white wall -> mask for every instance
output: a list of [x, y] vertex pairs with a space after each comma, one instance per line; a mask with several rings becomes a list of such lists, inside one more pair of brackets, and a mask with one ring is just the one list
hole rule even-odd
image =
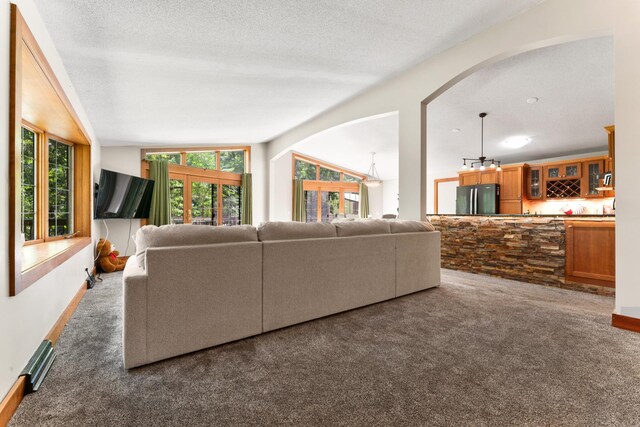
[[398, 178], [394, 180], [385, 180], [383, 184], [383, 189], [382, 214], [398, 214], [398, 202], [399, 182]]
[[617, 0], [616, 27], [614, 37], [616, 94], [615, 98], [616, 112], [616, 193], [617, 197], [616, 212], [616, 312], [628, 316], [640, 318], [640, 281], [638, 273], [638, 242], [640, 242], [640, 200], [638, 196], [640, 181], [637, 171], [637, 161], [640, 156], [640, 127], [638, 123], [640, 116], [640, 55], [640, 2], [632, 0]]
[[[0, 340], [0, 400], [5, 396], [37, 347], [48, 333], [83, 283], [85, 275], [84, 269], [93, 265], [93, 246], [87, 247], [45, 276], [14, 297], [9, 297], [8, 270], [8, 241], [7, 236], [8, 226], [7, 211], [0, 215], [0, 289], [0, 323], [1, 327]], [[14, 0], [29, 26], [89, 135], [92, 142], [92, 163], [94, 177], [100, 161], [100, 153], [99, 144], [56, 50], [32, 0]], [[0, 70], [0, 98], [5, 105], [0, 116], [0, 135], [4, 136], [2, 140], [2, 161], [0, 161], [0, 199], [4, 210], [7, 206], [9, 183], [7, 158], [8, 154], [7, 136], [9, 132], [8, 114], [9, 86], [9, 50], [10, 4], [9, 0], [0, 0], [0, 58], [2, 58]], [[97, 226], [94, 222], [92, 233], [94, 237], [97, 233]]]
[[384, 212], [384, 191], [385, 181], [380, 186], [368, 188], [369, 204], [369, 216], [372, 218], [381, 218]]
[[274, 221], [290, 221], [292, 218], [292, 152], [290, 151], [270, 162], [270, 169], [269, 196], [270, 200], [269, 207], [269, 220]]

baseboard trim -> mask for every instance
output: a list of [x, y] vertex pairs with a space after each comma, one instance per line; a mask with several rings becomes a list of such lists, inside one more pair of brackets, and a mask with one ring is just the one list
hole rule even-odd
[[[0, 427], [5, 427], [9, 422], [25, 395], [26, 383], [25, 377], [21, 375], [17, 380], [4, 399], [0, 403]], [[48, 339], [55, 345], [63, 330], [87, 291], [87, 283], [85, 280], [64, 311], [44, 339]], [[95, 267], [92, 272], [95, 274]]]
[[5, 398], [0, 404], [0, 426], [5, 427], [9, 422], [24, 397], [26, 385], [26, 378], [23, 376], [18, 378], [18, 379]]
[[613, 313], [612, 316], [612, 326], [619, 328], [636, 332], [640, 332], [640, 319], [623, 315]]

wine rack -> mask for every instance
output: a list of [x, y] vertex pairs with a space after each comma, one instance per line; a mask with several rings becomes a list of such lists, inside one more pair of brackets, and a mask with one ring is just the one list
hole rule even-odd
[[580, 197], [581, 193], [581, 186], [580, 179], [562, 179], [564, 180], [546, 181], [546, 198], [549, 199], [576, 198]]

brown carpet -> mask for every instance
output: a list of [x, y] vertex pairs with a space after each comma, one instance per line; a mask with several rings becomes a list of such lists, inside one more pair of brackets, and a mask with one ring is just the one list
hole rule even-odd
[[88, 292], [59, 340], [58, 358], [39, 392], [26, 396], [10, 426], [203, 425], [454, 425], [600, 425], [625, 426], [640, 425], [640, 335], [610, 327], [611, 298], [445, 270], [441, 287], [128, 371], [121, 367], [121, 275], [114, 274]]

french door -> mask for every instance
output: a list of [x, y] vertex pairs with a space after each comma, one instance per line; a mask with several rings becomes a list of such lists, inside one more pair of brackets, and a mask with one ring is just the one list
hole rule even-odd
[[340, 214], [358, 215], [359, 199], [358, 184], [341, 182], [304, 181], [304, 190], [306, 214], [306, 222], [321, 222], [330, 223]]
[[241, 223], [240, 217], [241, 213], [241, 197], [240, 184], [236, 181], [200, 176], [170, 173], [171, 218], [173, 224], [215, 225], [236, 225]]

